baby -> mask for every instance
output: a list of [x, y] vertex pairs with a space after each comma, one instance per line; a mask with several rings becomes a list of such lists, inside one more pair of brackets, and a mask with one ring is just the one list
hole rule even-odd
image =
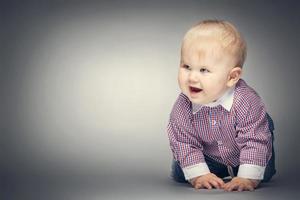
[[[273, 122], [267, 113], [265, 106], [258, 94], [241, 79], [242, 69], [246, 56], [246, 43], [235, 27], [227, 21], [207, 20], [201, 22], [189, 30], [184, 37], [181, 49], [181, 61], [178, 76], [178, 82], [182, 92], [179, 96], [172, 110], [168, 126], [168, 133], [170, 144], [174, 159], [172, 166], [172, 177], [179, 182], [188, 182], [196, 189], [204, 188], [209, 189], [214, 188], [223, 189], [227, 191], [251, 191], [258, 187], [259, 183], [269, 181], [276, 171], [273, 144]], [[223, 178], [231, 176], [231, 180], [226, 182]]]

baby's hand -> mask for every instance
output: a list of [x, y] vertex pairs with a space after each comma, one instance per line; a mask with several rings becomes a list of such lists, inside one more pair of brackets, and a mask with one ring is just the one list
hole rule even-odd
[[225, 184], [223, 188], [226, 191], [240, 191], [238, 192], [245, 191], [252, 191], [259, 185], [260, 181], [258, 180], [249, 179], [238, 177], [234, 177], [231, 181]]
[[204, 175], [194, 178], [191, 182], [191, 183], [195, 189], [202, 189], [200, 188], [212, 189], [213, 187], [219, 189], [223, 187], [224, 185], [224, 183], [222, 179], [218, 177], [214, 174], [213, 173], [209, 173], [209, 174]]

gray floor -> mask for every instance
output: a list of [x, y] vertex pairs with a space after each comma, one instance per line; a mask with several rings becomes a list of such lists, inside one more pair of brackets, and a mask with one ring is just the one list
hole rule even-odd
[[186, 198], [190, 200], [203, 198], [216, 199], [228, 199], [232, 200], [237, 199], [270, 199], [274, 200], [291, 199], [299, 199], [300, 195], [299, 188], [299, 184], [289, 183], [285, 180], [279, 177], [275, 177], [270, 183], [264, 184], [254, 192], [225, 192], [221, 190], [196, 190], [185, 184], [174, 183], [165, 172], [144, 174], [133, 173], [121, 174], [111, 174], [101, 175], [62, 173], [50, 174], [26, 174], [11, 175], [6, 177], [6, 181], [4, 189], [5, 199], [13, 200], [24, 199], [37, 199], [50, 200], [69, 199], [75, 200], [80, 199], [84, 200], [109, 199], [115, 200], [122, 199], [171, 199], [173, 200]]

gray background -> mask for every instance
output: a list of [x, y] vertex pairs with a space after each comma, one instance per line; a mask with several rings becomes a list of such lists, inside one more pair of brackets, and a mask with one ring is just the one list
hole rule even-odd
[[189, 187], [173, 183], [168, 179], [171, 158], [166, 131], [166, 127], [170, 111], [179, 91], [177, 84], [177, 72], [180, 56], [180, 44], [185, 31], [200, 20], [210, 18], [225, 19], [235, 24], [245, 37], [248, 43], [248, 56], [245, 64], [243, 77], [262, 97], [275, 123], [277, 174], [272, 182], [253, 193], [244, 193], [250, 198], [254, 194], [256, 198], [271, 199], [299, 196], [297, 179], [300, 160], [297, 153], [300, 139], [297, 127], [299, 108], [298, 102], [299, 70], [298, 62], [300, 41], [299, 14], [300, 7], [298, 1], [207, 1], [84, 1], [1, 1], [1, 66], [0, 70], [1, 104], [1, 170], [4, 193], [11, 198], [46, 199], [57, 199], [61, 197], [73, 199], [163, 199], [199, 198], [203, 195], [212, 198], [240, 198], [234, 194], [226, 194], [221, 191], [204, 191], [198, 192]]

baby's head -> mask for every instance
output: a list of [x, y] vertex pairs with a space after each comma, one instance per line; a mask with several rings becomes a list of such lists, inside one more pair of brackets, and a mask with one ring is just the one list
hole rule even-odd
[[233, 25], [226, 21], [212, 20], [207, 20], [201, 22], [189, 30], [186, 34], [183, 39], [181, 50], [181, 60], [178, 78], [179, 85], [182, 91], [193, 103], [206, 104], [213, 102], [219, 99], [227, 90], [235, 85], [241, 77], [242, 69], [246, 56], [246, 43], [241, 35]]

